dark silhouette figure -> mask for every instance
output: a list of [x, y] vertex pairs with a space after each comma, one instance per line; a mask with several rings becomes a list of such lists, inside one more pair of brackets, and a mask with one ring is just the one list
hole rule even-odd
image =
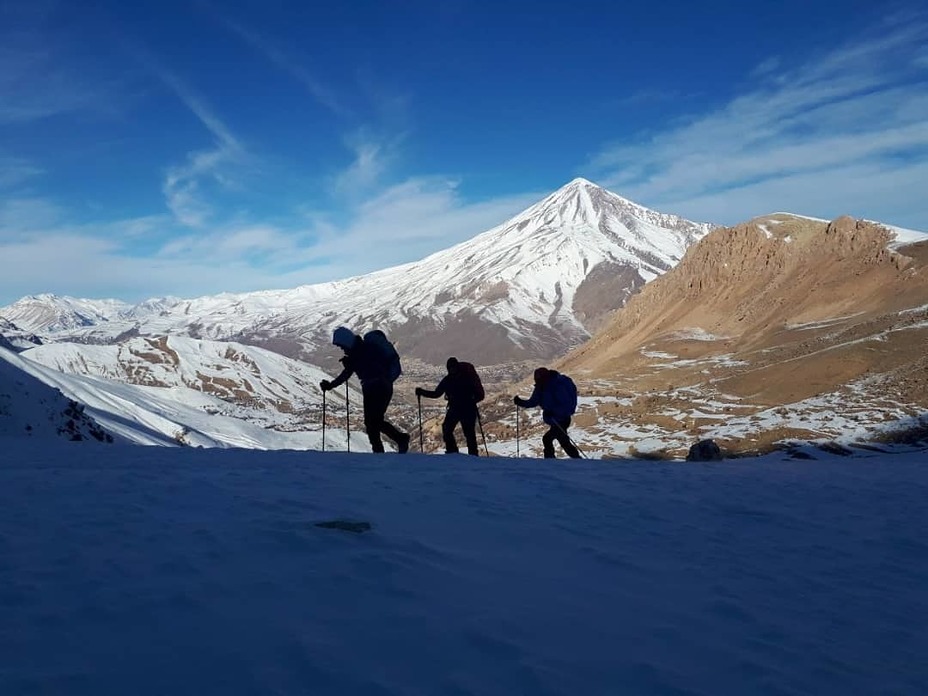
[[369, 439], [373, 452], [382, 453], [384, 449], [381, 432], [395, 442], [399, 453], [408, 452], [410, 435], [399, 430], [384, 418], [393, 394], [393, 383], [389, 361], [377, 346], [366, 343], [361, 337], [344, 327], [338, 327], [333, 334], [333, 344], [341, 348], [346, 353], [341, 360], [344, 367], [341, 373], [333, 380], [322, 380], [319, 385], [324, 392], [335, 388], [346, 382], [353, 374], [357, 374], [361, 383], [365, 429]]
[[555, 458], [554, 441], [559, 442], [565, 453], [573, 459], [581, 456], [577, 448], [571, 441], [567, 432], [577, 405], [577, 393], [575, 385], [569, 377], [554, 370], [541, 367], [534, 371], [534, 389], [528, 400], [515, 396], [513, 400], [516, 406], [526, 408], [541, 406], [543, 421], [551, 427], [542, 437], [544, 458]]
[[445, 396], [448, 403], [446, 414], [442, 426], [442, 431], [446, 454], [459, 452], [454, 432], [456, 426], [460, 423], [470, 456], [479, 456], [476, 429], [478, 417], [478, 402], [484, 398], [483, 388], [475, 369], [471, 363], [458, 361], [454, 356], [446, 361], [447, 375], [442, 378], [434, 390], [429, 390], [417, 387], [415, 391], [417, 397], [436, 398]]

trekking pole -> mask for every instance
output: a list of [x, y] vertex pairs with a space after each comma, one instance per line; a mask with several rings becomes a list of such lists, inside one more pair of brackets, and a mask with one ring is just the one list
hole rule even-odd
[[562, 428], [559, 424], [555, 422], [554, 425], [561, 432], [574, 448], [578, 451], [582, 458], [587, 459], [587, 456], [577, 445], [570, 437], [564, 428]]
[[326, 390], [322, 390], [322, 395], [322, 451], [325, 452], [326, 448]]
[[350, 452], [350, 429], [349, 406], [349, 389], [346, 381], [346, 433], [347, 451]]
[[483, 427], [481, 415], [478, 407], [476, 410], [477, 412], [477, 419], [480, 429], [485, 451], [487, 457], [489, 457], [488, 449]]
[[418, 407], [418, 422], [419, 430], [420, 452], [424, 452], [423, 439], [422, 418], [421, 395], [417, 395]]
[[519, 442], [520, 436], [519, 438], [520, 429], [519, 425], [520, 423], [519, 408], [520, 407], [516, 406], [516, 455], [518, 459], [520, 456]]

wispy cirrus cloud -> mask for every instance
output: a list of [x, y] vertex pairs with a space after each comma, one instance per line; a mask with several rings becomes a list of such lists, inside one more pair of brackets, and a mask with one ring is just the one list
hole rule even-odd
[[[115, 297], [132, 302], [159, 295], [192, 297], [210, 294], [293, 287], [349, 277], [412, 261], [469, 238], [500, 223], [543, 197], [541, 192], [505, 196], [474, 203], [466, 202], [459, 193], [457, 181], [442, 177], [416, 178], [387, 188], [353, 206], [348, 214], [309, 213], [288, 227], [257, 223], [212, 224], [186, 233], [173, 216], [153, 216], [82, 225], [68, 224], [69, 212], [41, 199], [24, 199], [0, 208], [0, 306], [28, 293], [49, 292], [88, 297]], [[140, 252], [135, 244], [139, 240], [166, 240], [153, 251]]]
[[27, 123], [62, 114], [83, 111], [111, 111], [109, 96], [99, 87], [92, 86], [44, 46], [45, 41], [39, 32], [0, 30], [0, 124], [16, 124]]
[[391, 137], [376, 137], [366, 129], [361, 129], [345, 138], [346, 147], [354, 154], [351, 163], [346, 167], [332, 176], [331, 192], [341, 198], [356, 201], [368, 196], [380, 186], [394, 163], [399, 157], [399, 149], [404, 139], [402, 135]]
[[245, 150], [240, 141], [226, 124], [208, 105], [205, 100], [194, 92], [184, 81], [142, 52], [137, 52], [140, 58], [200, 122], [213, 137], [212, 147], [188, 153], [185, 162], [168, 168], [162, 186], [166, 204], [179, 222], [187, 227], [200, 228], [205, 226], [213, 215], [214, 207], [207, 192], [214, 185], [228, 187], [231, 179], [230, 170], [245, 157]]
[[[352, 130], [343, 139], [352, 157], [347, 165], [330, 176], [331, 192], [340, 197], [357, 198], [368, 193], [381, 182], [390, 167], [397, 158], [400, 145], [405, 139], [408, 117], [407, 97], [388, 88], [382, 79], [376, 79], [362, 70], [357, 72], [355, 88], [360, 89], [361, 101], [368, 107], [369, 115], [349, 107], [344, 98], [275, 41], [252, 28], [245, 26], [207, 0], [198, 0], [198, 5], [211, 14], [214, 19], [302, 86], [316, 102], [337, 117], [337, 127], [348, 127]], [[366, 125], [356, 125], [366, 121]]]
[[35, 165], [26, 159], [17, 157], [5, 157], [0, 154], [0, 189], [7, 188], [15, 186], [44, 173], [43, 169]]
[[275, 65], [289, 74], [320, 104], [337, 116], [346, 117], [351, 115], [351, 111], [331, 88], [304, 66], [290, 56], [272, 41], [253, 29], [247, 28], [226, 14], [222, 13], [211, 3], [204, 0], [200, 0], [198, 4], [207, 10], [231, 31], [264, 56]]
[[121, 111], [120, 94], [116, 88], [117, 80], [105, 76], [109, 71], [107, 67], [95, 62], [82, 60], [80, 49], [53, 21], [56, 11], [54, 3], [9, 1], [0, 3], [0, 125], [22, 125], [65, 114], [80, 112], [109, 116]]
[[[359, 205], [349, 220], [342, 224], [334, 224], [322, 216], [312, 216], [309, 222], [314, 243], [308, 251], [308, 258], [314, 263], [325, 263], [328, 278], [345, 277], [415, 260], [468, 239], [503, 222], [541, 198], [543, 193], [534, 192], [503, 196], [477, 202], [467, 202], [460, 196], [458, 181], [444, 177], [416, 177], [386, 188]], [[358, 254], [357, 249], [376, 250], [375, 254]]]
[[327, 213], [310, 213], [300, 222], [285, 228], [262, 224], [234, 224], [178, 238], [161, 247], [159, 258], [203, 258], [211, 263], [240, 264], [245, 258], [253, 267], [251, 271], [236, 278], [274, 277], [274, 288], [337, 279], [419, 259], [437, 250], [465, 240], [500, 223], [538, 200], [540, 193], [506, 196], [475, 203], [467, 203], [459, 196], [457, 182], [443, 177], [413, 178], [384, 189], [353, 206], [348, 214], [340, 213], [338, 223]]
[[[891, 21], [878, 34], [859, 37], [798, 67], [783, 69], [778, 61], [766, 61], [754, 71], [755, 87], [704, 115], [648, 136], [605, 147], [592, 161], [602, 183], [647, 205], [701, 219], [732, 223], [779, 208], [827, 216], [837, 212], [872, 217], [905, 225], [928, 224], [928, 208], [914, 199], [891, 206], [886, 191], [876, 187], [918, 175], [928, 158], [928, 72], [916, 57], [928, 38], [928, 22], [922, 16], [916, 21]], [[866, 195], [868, 181], [873, 191]]]

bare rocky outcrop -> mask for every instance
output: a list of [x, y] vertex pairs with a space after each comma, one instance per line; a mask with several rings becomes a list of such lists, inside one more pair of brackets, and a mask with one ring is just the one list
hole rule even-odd
[[924, 289], [925, 273], [910, 268], [913, 259], [889, 249], [890, 232], [880, 225], [845, 217], [826, 223], [788, 216], [779, 216], [716, 230], [691, 247], [676, 268], [644, 287], [588, 344], [571, 357], [568, 364], [603, 364], [625, 352], [634, 352], [643, 344], [687, 327], [700, 327], [711, 335], [726, 336], [729, 347], [759, 345], [784, 327], [854, 314], [859, 315], [912, 306]]

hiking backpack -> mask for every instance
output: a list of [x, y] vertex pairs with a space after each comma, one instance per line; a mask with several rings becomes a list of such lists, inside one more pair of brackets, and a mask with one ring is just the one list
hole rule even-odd
[[555, 397], [559, 407], [563, 407], [566, 416], [572, 416], [576, 411], [578, 403], [578, 394], [576, 386], [572, 379], [566, 375], [559, 373], [556, 378], [555, 389]]
[[402, 369], [399, 355], [394, 346], [387, 338], [384, 332], [378, 329], [375, 329], [365, 334], [363, 338], [364, 343], [374, 347], [380, 353], [384, 374], [389, 378], [390, 382], [394, 382], [402, 373]]
[[466, 362], [459, 362], [458, 367], [468, 384], [470, 385], [472, 394], [475, 402], [481, 402], [485, 397], [485, 392], [480, 378], [473, 364]]

